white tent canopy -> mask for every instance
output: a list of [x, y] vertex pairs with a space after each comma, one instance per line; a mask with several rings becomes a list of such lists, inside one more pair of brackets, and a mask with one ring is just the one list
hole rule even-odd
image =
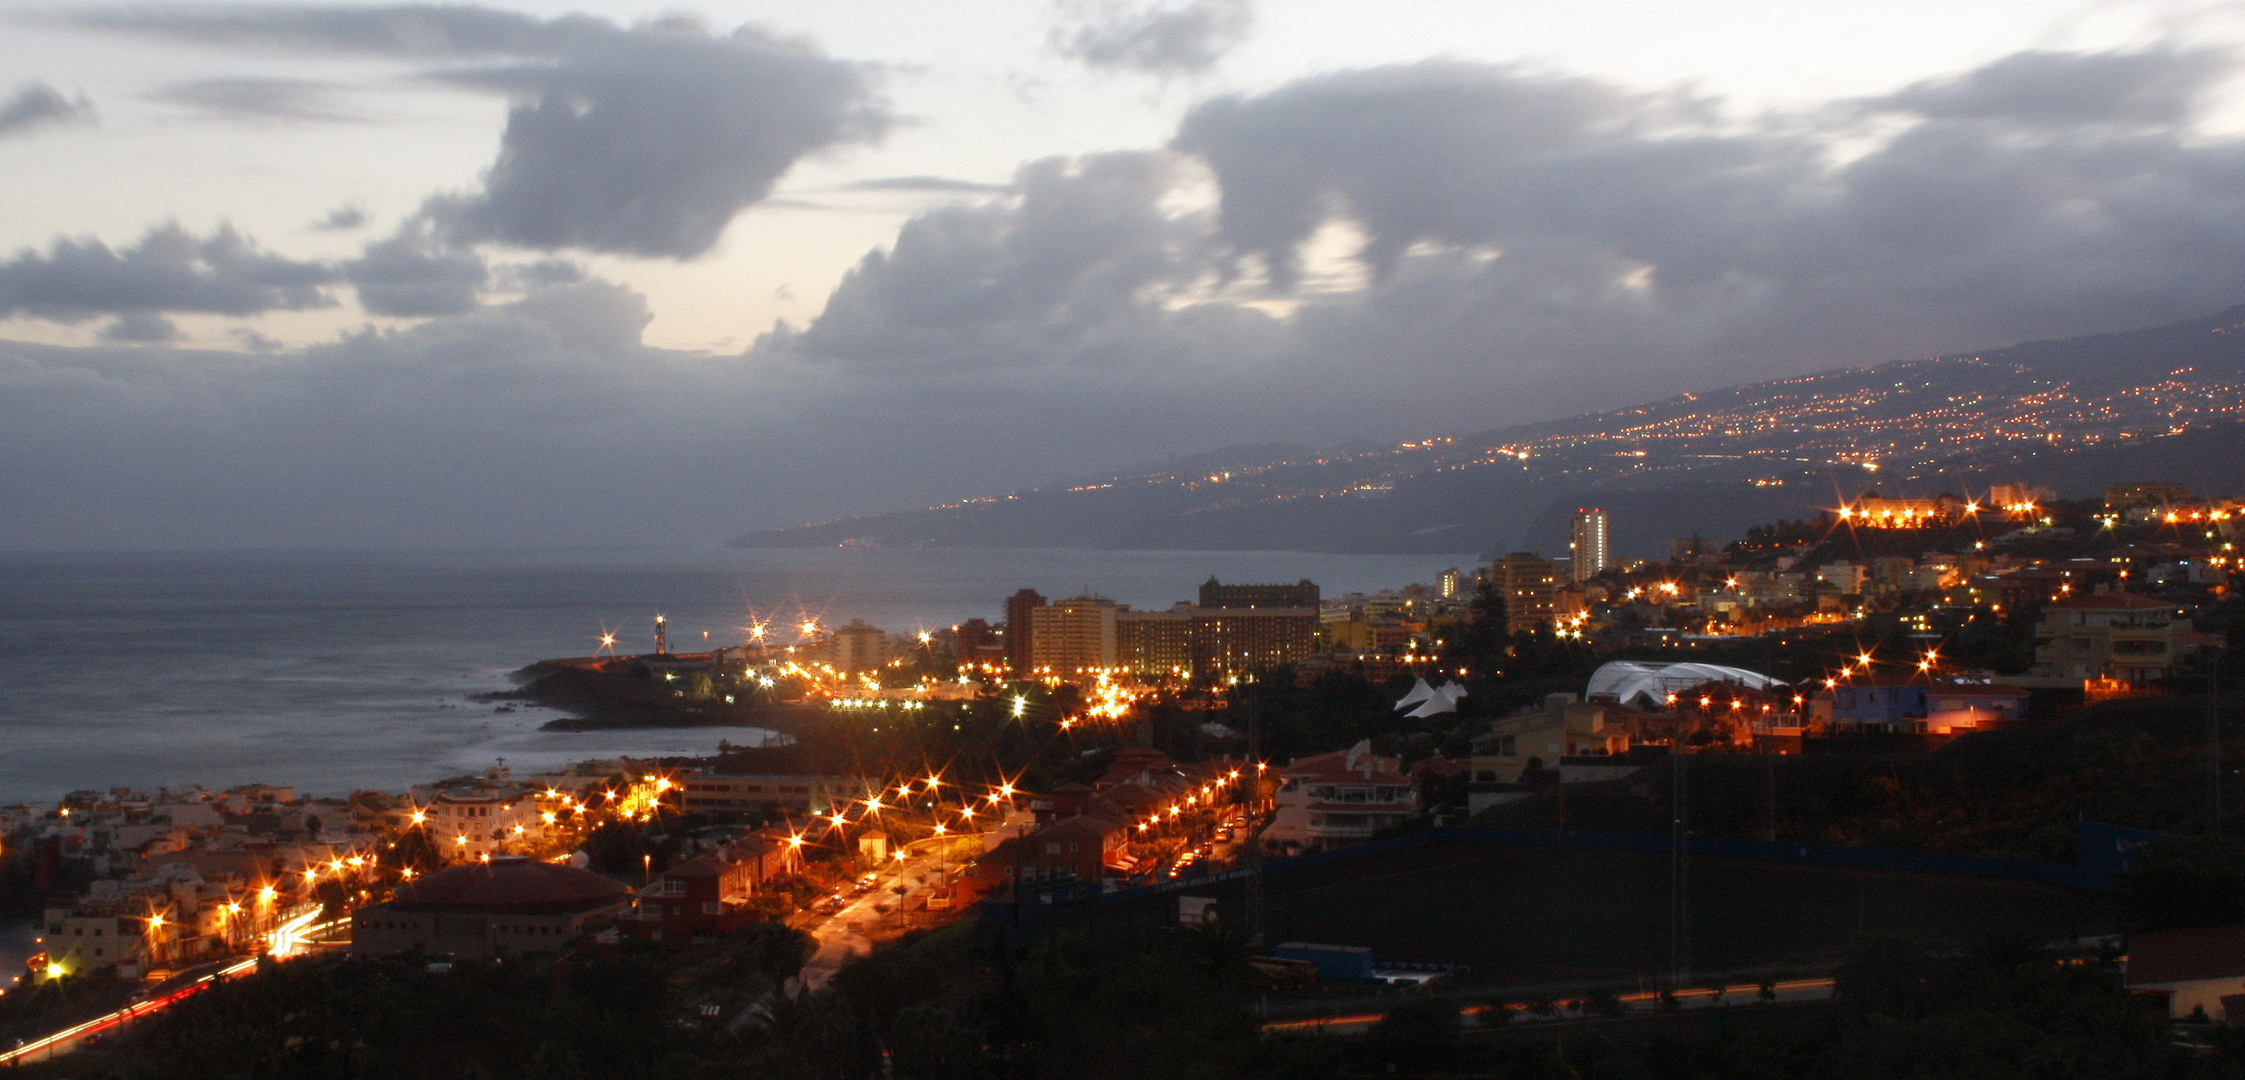
[[1691, 662], [1660, 664], [1633, 661], [1613, 661], [1600, 666], [1590, 678], [1585, 695], [1588, 700], [1609, 700], [1636, 706], [1657, 706], [1665, 703], [1669, 693], [1710, 682], [1724, 682], [1759, 690], [1786, 684], [1760, 673], [1730, 666]]
[[1410, 717], [1421, 718], [1456, 711], [1458, 703], [1466, 696], [1465, 688], [1453, 680], [1438, 688], [1430, 686], [1422, 677], [1405, 696], [1395, 704], [1395, 708], [1400, 710], [1416, 704], [1417, 708], [1406, 714]]

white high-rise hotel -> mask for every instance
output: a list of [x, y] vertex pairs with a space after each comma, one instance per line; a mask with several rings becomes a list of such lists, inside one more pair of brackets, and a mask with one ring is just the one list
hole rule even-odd
[[1600, 508], [1578, 509], [1572, 520], [1570, 535], [1571, 578], [1576, 583], [1587, 581], [1609, 565], [1608, 523], [1607, 516]]

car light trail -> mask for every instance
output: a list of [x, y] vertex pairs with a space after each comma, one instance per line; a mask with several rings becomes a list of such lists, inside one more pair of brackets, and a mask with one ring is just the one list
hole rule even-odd
[[254, 969], [259, 958], [251, 957], [234, 963], [165, 996], [133, 1004], [116, 1011], [0, 1052], [0, 1065], [18, 1064], [43, 1051], [53, 1054], [66, 1051], [72, 1043], [103, 1033], [134, 1019], [154, 1014], [205, 989], [211, 984]]
[[[1337, 1031], [1368, 1027], [1385, 1019], [1386, 1014], [1376, 1012], [1341, 1016], [1334, 1016], [1265, 1022], [1261, 1029], [1267, 1033], [1318, 1031], [1324, 1030]], [[1829, 996], [1834, 983], [1830, 978], [1779, 981], [1774, 988], [1779, 995], [1792, 994], [1794, 1001], [1817, 1000]], [[1723, 1000], [1736, 1000], [1742, 1003], [1763, 1004], [1757, 997], [1760, 987], [1756, 984], [1744, 984], [1725, 988]], [[1708, 999], [1707, 1003], [1696, 1007], [1713, 1007], [1717, 997], [1714, 990], [1706, 988], [1692, 988], [1675, 991], [1679, 1003]], [[1624, 1005], [1639, 1009], [1657, 1006], [1658, 995], [1655, 991], [1622, 995], [1618, 998]], [[1463, 1009], [1466, 1014], [1478, 1014], [1488, 1009], [1507, 1006], [1479, 1006]]]

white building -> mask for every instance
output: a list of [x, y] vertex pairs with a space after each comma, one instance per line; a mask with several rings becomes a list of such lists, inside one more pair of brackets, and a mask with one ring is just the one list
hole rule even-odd
[[513, 786], [480, 786], [442, 789], [422, 810], [429, 835], [443, 854], [452, 861], [464, 861], [521, 850], [544, 840], [548, 823], [536, 800]]
[[1263, 834], [1265, 841], [1290, 850], [1323, 850], [1369, 839], [1380, 830], [1401, 823], [1419, 812], [1418, 790], [1409, 776], [1401, 773], [1399, 759], [1373, 754], [1367, 739], [1346, 750], [1300, 759], [1273, 771], [1277, 786], [1273, 821]]
[[1570, 558], [1571, 580], [1578, 584], [1590, 580], [1610, 564], [1607, 514], [1600, 508], [1579, 509], [1573, 517], [1570, 530]]

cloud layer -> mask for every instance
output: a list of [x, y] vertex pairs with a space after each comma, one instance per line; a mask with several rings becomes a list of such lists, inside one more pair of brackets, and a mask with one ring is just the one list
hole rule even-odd
[[[749, 27], [722, 37], [681, 19], [628, 28], [581, 15], [545, 20], [473, 6], [319, 7], [285, 5], [114, 9], [79, 15], [81, 25], [216, 44], [254, 44], [291, 49], [385, 55], [432, 64], [430, 75], [455, 84], [513, 97], [498, 156], [477, 191], [433, 198], [425, 211], [452, 245], [493, 242], [542, 251], [574, 250], [687, 260], [708, 252], [736, 214], [763, 198], [796, 161], [822, 149], [880, 138], [890, 121], [864, 69]], [[229, 82], [175, 89], [206, 107], [293, 117], [311, 108], [284, 87]]]
[[[2188, 317], [2245, 300], [2245, 142], [2199, 130], [2199, 111], [2233, 70], [2215, 53], [2158, 50], [2115, 54], [2023, 53], [1973, 71], [1796, 115], [1740, 116], [1721, 101], [1521, 67], [1441, 62], [1338, 72], [1200, 103], [1166, 146], [1029, 162], [1002, 189], [902, 177], [888, 186], [953, 192], [960, 201], [922, 211], [854, 267], [809, 325], [775, 329], [742, 356], [708, 357], [643, 347], [644, 302], [561, 259], [511, 266], [462, 243], [473, 237], [536, 248], [688, 252], [739, 190], [684, 186], [641, 216], [564, 224], [552, 238], [514, 238], [498, 209], [546, 198], [496, 172], [484, 191], [437, 205], [339, 265], [292, 263], [226, 232], [199, 238], [172, 227], [120, 252], [77, 240], [0, 265], [0, 310], [69, 320], [109, 314], [113, 347], [0, 349], [0, 482], [22, 496], [0, 509], [0, 537], [15, 543], [149, 536], [169, 524], [187, 542], [594, 542], [644, 531], [715, 538], [744, 528], [974, 495], [1181, 451], [1252, 442], [1330, 443], [1460, 432], [1777, 375]], [[567, 145], [639, 100], [604, 88], [572, 40], [643, 36], [603, 54], [627, 72], [632, 48], [714, 51], [761, 72], [794, 72], [767, 51], [828, 62], [760, 38], [745, 46], [696, 31], [500, 18], [473, 8], [456, 15], [260, 20], [261, 33], [442, 61], [448, 77], [505, 84], [531, 55], [551, 57], [548, 74], [518, 85], [533, 114], [583, 96], [584, 113], [527, 119], [517, 146]], [[367, 310], [426, 322], [260, 357], [167, 346], [166, 312], [250, 313], [324, 303], [348, 284]], [[657, 184], [590, 149], [591, 189], [551, 196], [578, 209]], [[856, 98], [813, 95], [807, 115]], [[525, 174], [557, 178], [565, 153]]]

